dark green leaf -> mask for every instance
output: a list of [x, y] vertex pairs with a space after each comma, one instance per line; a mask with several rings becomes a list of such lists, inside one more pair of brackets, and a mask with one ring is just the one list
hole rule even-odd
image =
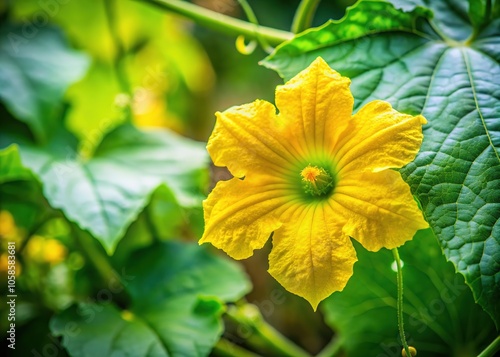
[[27, 21], [24, 25], [4, 25], [0, 27], [0, 91], [0, 98], [11, 113], [18, 119], [27, 123], [39, 141], [45, 142], [58, 124], [57, 113], [64, 94], [69, 85], [81, 78], [87, 69], [88, 63], [87, 57], [68, 48], [64, 39], [59, 31], [51, 27], [38, 27]]
[[[286, 80], [290, 79], [300, 71], [308, 66], [316, 57], [321, 56], [330, 64], [341, 65], [336, 61], [349, 64], [346, 69], [349, 77], [361, 74], [374, 67], [380, 67], [394, 60], [394, 57], [402, 55], [415, 44], [402, 41], [397, 46], [388, 41], [371, 50], [379, 56], [370, 56], [371, 60], [364, 63], [367, 55], [362, 52], [369, 50], [367, 41], [362, 39], [374, 39], [373, 35], [395, 32], [404, 39], [416, 31], [417, 21], [423, 16], [430, 16], [429, 12], [419, 8], [410, 13], [404, 13], [395, 9], [392, 5], [382, 1], [360, 1], [348, 9], [345, 19], [337, 20], [331, 20], [317, 29], [312, 29], [279, 46], [276, 51], [263, 61], [263, 65], [276, 71]], [[391, 52], [387, 54], [383, 53], [384, 47], [390, 48]], [[332, 52], [332, 46], [336, 48]]]
[[52, 320], [51, 329], [54, 334], [63, 336], [63, 344], [73, 356], [89, 357], [118, 355], [143, 356], [195, 357], [208, 355], [222, 332], [222, 323], [220, 317], [223, 311], [223, 302], [234, 301], [242, 297], [250, 288], [247, 278], [239, 266], [225, 259], [213, 255], [197, 245], [174, 242], [158, 244], [139, 251], [130, 258], [126, 272], [127, 277], [124, 285], [132, 297], [132, 304], [128, 310], [121, 310], [113, 305], [84, 304], [68, 309]]
[[[487, 19], [486, 12], [486, 0], [469, 0], [469, 16], [473, 25], [477, 28], [480, 28]], [[491, 9], [488, 10], [491, 11]]]
[[50, 144], [42, 147], [27, 144], [21, 145], [22, 162], [36, 173], [43, 184], [45, 196], [52, 206], [62, 210], [69, 219], [88, 231], [98, 239], [110, 254], [129, 225], [147, 204], [153, 191], [160, 185], [165, 184], [174, 193], [176, 201], [188, 208], [201, 205], [206, 177], [207, 155], [203, 144], [185, 139], [166, 131], [142, 132], [131, 126], [125, 125], [114, 130], [106, 136], [92, 158], [86, 159], [76, 154], [74, 138], [65, 132], [55, 135]]
[[[321, 28], [310, 30], [283, 44], [264, 61], [264, 65], [276, 70], [287, 79], [302, 70], [318, 56], [322, 56], [331, 66], [342, 74], [351, 77], [356, 110], [373, 99], [386, 99], [398, 110], [413, 114], [422, 113], [429, 122], [424, 128], [424, 141], [417, 159], [402, 170], [402, 174], [422, 204], [425, 215], [439, 240], [447, 258], [452, 261], [471, 287], [475, 298], [499, 325], [500, 319], [500, 164], [500, 19], [496, 18], [479, 33], [474, 32], [467, 10], [468, 1], [393, 1], [397, 6], [414, 12], [396, 14], [392, 5], [378, 1], [362, 1], [352, 8], [339, 23], [331, 22]], [[424, 19], [421, 6], [427, 6], [433, 10], [434, 17], [429, 20]], [[367, 23], [363, 34], [360, 30], [360, 21]], [[391, 19], [376, 15], [380, 12], [390, 14]], [[403, 20], [394, 23], [395, 17]], [[352, 27], [354, 35], [349, 35]]]
[[[477, 356], [496, 336], [495, 325], [487, 314], [474, 301], [471, 293], [461, 275], [456, 274], [452, 264], [446, 261], [431, 229], [417, 234], [414, 239], [400, 249], [400, 255], [403, 262], [404, 286], [404, 324], [408, 343], [416, 348], [419, 356]], [[401, 356], [401, 345], [399, 337], [397, 317], [397, 289], [394, 257], [390, 251], [382, 250], [376, 253], [367, 252], [356, 243], [359, 262], [355, 264], [353, 276], [343, 291], [332, 295], [321, 306], [326, 315], [326, 320], [328, 324], [339, 331], [343, 346], [349, 356]]]

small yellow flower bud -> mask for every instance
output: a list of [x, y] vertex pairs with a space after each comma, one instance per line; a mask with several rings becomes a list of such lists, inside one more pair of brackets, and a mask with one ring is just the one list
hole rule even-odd
[[[412, 346], [408, 346], [409, 351], [411, 355], [411, 357], [415, 357], [417, 354], [417, 350]], [[402, 355], [403, 357], [407, 357], [407, 355], [405, 350], [403, 347], [402, 351]]]
[[324, 196], [331, 192], [334, 186], [334, 180], [332, 176], [329, 172], [324, 169], [320, 167], [309, 165], [301, 171], [303, 185], [305, 192], [314, 196]]

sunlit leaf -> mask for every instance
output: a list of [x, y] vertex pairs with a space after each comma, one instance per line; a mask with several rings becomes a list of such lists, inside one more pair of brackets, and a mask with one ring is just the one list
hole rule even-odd
[[112, 252], [127, 228], [149, 201], [151, 193], [160, 185], [165, 184], [172, 191], [176, 199], [182, 206], [187, 208], [199, 206], [204, 195], [206, 177], [207, 155], [203, 144], [180, 137], [167, 131], [143, 132], [127, 125], [117, 128], [107, 135], [91, 159], [85, 159], [76, 155], [77, 144], [73, 137], [62, 130], [56, 134], [50, 144], [41, 147], [26, 143], [21, 146], [21, 156], [23, 164], [33, 170], [43, 184], [44, 194], [52, 207], [61, 209], [66, 217], [91, 233], [101, 242], [108, 252]]

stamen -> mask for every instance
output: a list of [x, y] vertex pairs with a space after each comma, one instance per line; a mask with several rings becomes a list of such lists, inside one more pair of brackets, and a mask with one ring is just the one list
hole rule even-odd
[[335, 181], [330, 173], [321, 167], [313, 166], [309, 164], [309, 165], [302, 170], [300, 174], [302, 178], [303, 185], [305, 192], [314, 196], [325, 196], [330, 193], [334, 186]]

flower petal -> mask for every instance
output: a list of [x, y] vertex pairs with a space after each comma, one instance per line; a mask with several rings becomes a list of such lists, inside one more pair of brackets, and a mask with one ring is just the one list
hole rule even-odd
[[353, 98], [349, 88], [350, 81], [347, 77], [343, 77], [337, 72], [331, 69], [323, 59], [318, 57], [311, 65], [289, 81], [284, 85], [278, 87], [276, 91], [276, 104], [287, 126], [286, 135], [291, 138], [290, 143], [297, 146], [302, 154], [307, 156], [316, 153], [323, 153], [325, 146], [330, 146], [337, 141], [342, 128], [346, 125], [351, 118], [353, 107]]
[[249, 171], [262, 173], [267, 172], [282, 171], [284, 167], [289, 167], [293, 154], [289, 151], [280, 131], [280, 126], [275, 107], [266, 101], [258, 100], [249, 104], [233, 107], [223, 112], [216, 113], [217, 121], [213, 132], [208, 142], [207, 149], [216, 166], [227, 166], [230, 172], [237, 177], [245, 177]]
[[349, 126], [345, 132], [342, 139], [337, 145], [334, 155], [336, 157], [339, 171], [361, 170], [377, 172], [390, 168], [399, 168], [412, 161], [418, 152], [423, 139], [422, 126], [426, 121], [422, 115], [414, 116], [401, 113], [393, 109], [389, 103], [377, 100], [367, 104], [353, 116]]
[[285, 224], [273, 234], [273, 246], [269, 259], [269, 273], [287, 290], [308, 300], [315, 311], [319, 303], [334, 292], [342, 290], [353, 273], [353, 265], [356, 260], [356, 253], [348, 236], [342, 232], [341, 227], [334, 221], [335, 217], [332, 213], [328, 205], [318, 204], [311, 204], [307, 206], [293, 206], [281, 217]]
[[429, 227], [411, 193], [408, 185], [403, 180], [398, 172], [391, 170], [386, 170], [378, 173], [364, 172], [351, 173], [341, 179], [330, 202], [333, 209], [343, 215], [347, 220], [343, 229], [344, 233], [359, 241], [365, 248], [371, 251], [376, 251], [384, 247], [390, 249], [400, 246], [413, 237], [417, 230]]
[[226, 181], [220, 181], [203, 203], [205, 223], [205, 231], [199, 243], [211, 242], [215, 247], [223, 250], [234, 259], [243, 259], [252, 255], [254, 249], [259, 249], [263, 247], [272, 232], [281, 226], [281, 223], [274, 213], [275, 209], [285, 203], [287, 192], [280, 183], [269, 183], [266, 178], [252, 176], [252, 181], [247, 178], [243, 180], [236, 178]]

